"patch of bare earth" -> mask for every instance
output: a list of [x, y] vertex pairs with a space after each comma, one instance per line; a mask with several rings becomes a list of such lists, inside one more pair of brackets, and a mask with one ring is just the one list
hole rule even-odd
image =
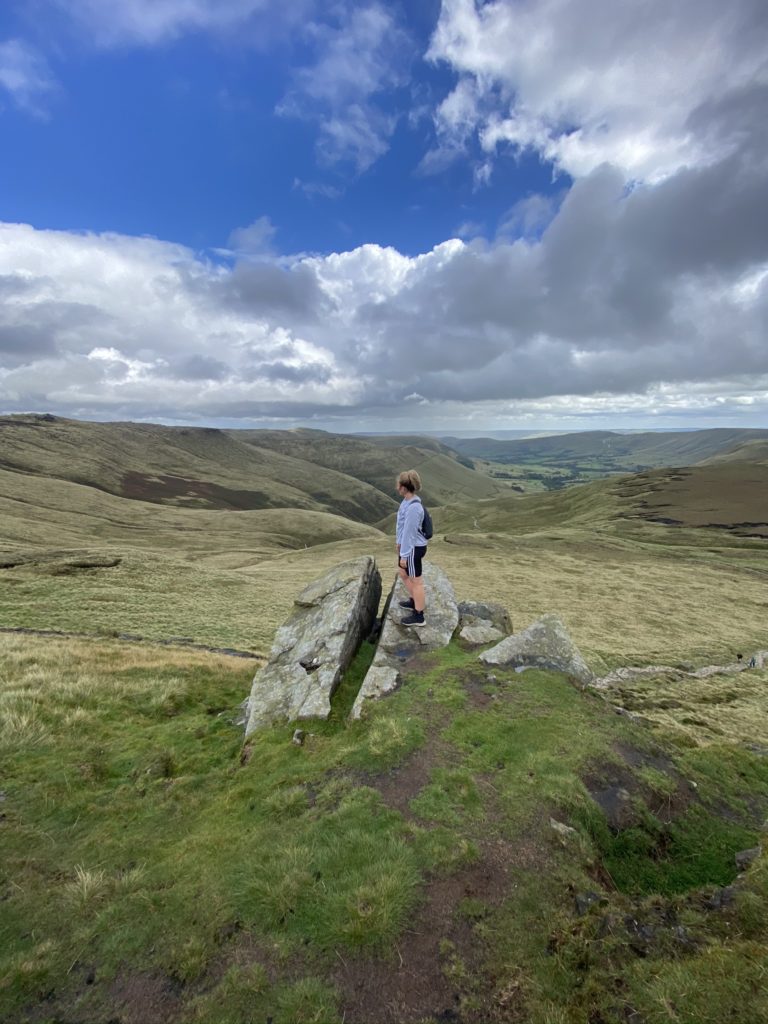
[[[427, 884], [424, 901], [404, 934], [387, 958], [378, 959], [344, 955], [330, 977], [340, 993], [344, 1024], [414, 1024], [425, 1021], [450, 1022], [457, 1024], [488, 1024], [492, 1021], [523, 1022], [520, 994], [500, 987], [500, 981], [484, 969], [485, 947], [460, 907], [465, 899], [492, 909], [515, 895], [511, 876], [520, 869], [534, 870], [541, 849], [536, 843], [493, 837], [480, 843], [480, 860], [448, 877], [434, 878]], [[471, 1010], [463, 999], [469, 977], [475, 1004], [483, 1008]], [[462, 966], [461, 975], [455, 976], [450, 967], [459, 962]]]
[[[463, 902], [471, 900], [474, 907], [486, 906], [489, 912], [514, 895], [514, 874], [522, 870], [541, 870], [542, 863], [541, 821], [513, 840], [494, 833], [492, 824], [483, 838], [472, 837], [479, 850], [478, 860], [447, 877], [433, 877], [427, 881], [423, 901], [401, 939], [384, 958], [336, 954], [339, 961], [329, 978], [340, 993], [344, 1024], [416, 1024], [420, 1022], [452, 1022], [456, 1024], [485, 1024], [524, 1021], [521, 994], [485, 971], [486, 950], [467, 915], [461, 911]], [[385, 804], [411, 820], [417, 820], [409, 804], [430, 781], [433, 767], [457, 762], [458, 752], [440, 737], [443, 710], [435, 706], [428, 715], [430, 729], [424, 745], [391, 771], [358, 777], [358, 781], [379, 791]], [[494, 698], [482, 690], [487, 681], [471, 681], [468, 689], [472, 706], [484, 706]], [[489, 779], [476, 779], [484, 794], [490, 824], [494, 820], [495, 791]], [[471, 1010], [464, 998], [469, 977], [474, 1001], [482, 1009]], [[460, 962], [460, 973], [451, 969]]]
[[108, 989], [114, 1017], [123, 1024], [164, 1024], [178, 1019], [182, 1003], [183, 986], [164, 974], [151, 972], [128, 971], [118, 974]]
[[66, 992], [49, 995], [47, 999], [33, 1008], [29, 1008], [20, 1019], [29, 1024], [54, 1021], [58, 1024], [175, 1024], [181, 1020], [184, 986], [179, 982], [159, 971], [124, 970], [109, 982], [101, 984], [97, 967], [75, 964], [68, 980], [72, 987]]

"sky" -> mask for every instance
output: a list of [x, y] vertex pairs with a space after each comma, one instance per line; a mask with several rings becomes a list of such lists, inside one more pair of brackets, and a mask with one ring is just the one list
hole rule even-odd
[[46, 412], [78, 418], [247, 427], [314, 427], [337, 431], [455, 431], [768, 426], [768, 5], [760, 0], [409, 0], [4, 0], [0, 12], [0, 412]]

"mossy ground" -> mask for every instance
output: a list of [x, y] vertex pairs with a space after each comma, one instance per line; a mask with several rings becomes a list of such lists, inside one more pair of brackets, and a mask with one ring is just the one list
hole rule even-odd
[[[738, 885], [733, 905], [717, 913], [704, 908], [706, 896], [734, 878], [733, 853], [756, 842], [768, 784], [768, 760], [736, 744], [673, 750], [674, 768], [663, 772], [653, 731], [614, 714], [598, 696], [576, 690], [555, 673], [485, 673], [472, 654], [454, 646], [415, 665], [405, 685], [362, 722], [349, 724], [338, 706], [329, 723], [312, 723], [303, 747], [291, 744], [292, 723], [262, 731], [245, 748], [232, 718], [249, 685], [252, 667], [234, 659], [117, 644], [5, 637], [0, 640], [2, 771], [2, 974], [0, 1018], [9, 1021], [314, 1021], [401, 1021], [620, 1022], [633, 1010], [645, 1021], [759, 1020], [766, 1013], [763, 959], [768, 939], [768, 876], [763, 858]], [[608, 831], [584, 782], [601, 767], [635, 777], [636, 834]], [[683, 776], [697, 794], [671, 823], [654, 812]], [[588, 890], [600, 898], [581, 916], [574, 910], [574, 894]], [[654, 932], [641, 953], [627, 918]], [[549, 826], [550, 814], [576, 829], [563, 838]], [[632, 765], [616, 751], [633, 750]]]

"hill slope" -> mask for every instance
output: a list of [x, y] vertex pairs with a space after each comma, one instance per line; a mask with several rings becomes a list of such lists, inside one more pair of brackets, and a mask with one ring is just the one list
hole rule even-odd
[[0, 417], [0, 468], [68, 480], [104, 490], [116, 495], [152, 502], [198, 508], [244, 509], [293, 508], [336, 513], [361, 522], [374, 522], [397, 507], [395, 498], [347, 474], [248, 443], [225, 431], [209, 428], [166, 427], [152, 424], [122, 423], [92, 423], [41, 416]]
[[448, 449], [429, 439], [413, 439], [415, 443], [393, 445], [375, 440], [308, 430], [282, 431], [243, 431], [231, 432], [231, 436], [284, 455], [303, 459], [316, 465], [346, 473], [373, 486], [386, 495], [393, 495], [395, 479], [400, 471], [415, 468], [422, 476], [424, 485], [423, 496], [426, 502], [439, 505], [464, 497], [492, 497], [503, 489], [492, 480], [460, 464]]

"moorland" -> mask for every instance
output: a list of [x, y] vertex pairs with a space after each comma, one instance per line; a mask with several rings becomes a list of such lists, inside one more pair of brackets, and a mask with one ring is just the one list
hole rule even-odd
[[[768, 648], [768, 431], [703, 431], [672, 435], [572, 435], [503, 441], [347, 436], [314, 431], [235, 431], [125, 423], [86, 423], [43, 415], [0, 417], [0, 949], [0, 1018], [10, 1021], [281, 1022], [493, 1021], [589, 1024], [768, 1020], [764, 964], [768, 945], [768, 861], [738, 866], [734, 854], [760, 846], [768, 806], [768, 668], [743, 669], [752, 652]], [[597, 677], [626, 666], [660, 668], [600, 690], [578, 691], [556, 672], [487, 672], [459, 642], [411, 664], [405, 684], [362, 722], [348, 723], [342, 711], [373, 653], [366, 643], [343, 682], [336, 711], [296, 748], [290, 723], [267, 729], [244, 749], [239, 707], [299, 589], [332, 565], [363, 552], [376, 555], [387, 588], [394, 576], [394, 476], [403, 468], [418, 468], [437, 529], [429, 555], [449, 575], [459, 598], [496, 600], [507, 606], [517, 631], [548, 611], [559, 614]]]

